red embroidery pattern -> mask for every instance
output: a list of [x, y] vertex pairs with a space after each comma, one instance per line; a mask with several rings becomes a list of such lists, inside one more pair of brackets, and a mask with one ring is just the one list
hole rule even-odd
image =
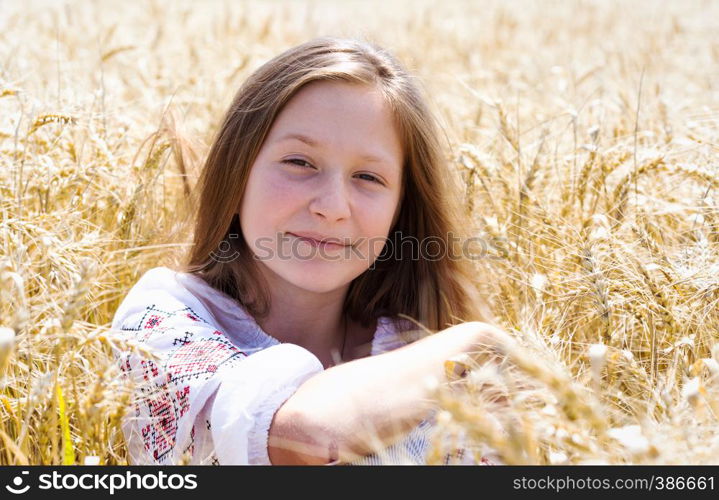
[[[143, 425], [140, 430], [144, 447], [153, 457], [158, 464], [166, 464], [176, 444], [179, 421], [190, 410], [190, 397], [195, 383], [197, 390], [225, 364], [235, 363], [248, 355], [241, 351], [221, 332], [217, 330], [189, 307], [182, 307], [175, 310], [164, 310], [151, 305], [145, 309], [136, 323], [122, 325], [122, 331], [133, 332], [134, 341], [151, 343], [161, 357], [158, 361], [140, 358], [131, 353], [123, 353], [118, 360], [122, 373], [142, 382], [136, 395], [134, 405], [136, 419], [142, 419]], [[195, 428], [193, 424], [187, 445], [183, 447], [183, 452], [195, 453]], [[188, 318], [193, 324], [187, 323]]]
[[190, 443], [183, 451], [183, 453], [187, 453], [189, 451], [190, 455], [194, 455], [195, 449], [195, 426], [193, 425], [191, 429], [190, 436]]
[[172, 449], [174, 445], [174, 439], [177, 429], [177, 423], [174, 405], [167, 392], [162, 392], [158, 397], [148, 400], [152, 421], [151, 428], [153, 451], [154, 458], [158, 460]]
[[172, 374], [174, 381], [187, 377], [200, 377], [208, 372], [213, 373], [217, 370], [217, 366], [227, 359], [231, 359], [234, 354], [245, 355], [235, 347], [222, 342], [218, 342], [216, 338], [208, 339], [203, 338], [193, 342], [184, 343], [172, 353], [171, 362], [168, 363], [167, 368]]
[[[189, 407], [189, 399], [190, 387], [186, 386], [181, 390], [176, 391], [175, 394], [177, 400], [180, 406], [180, 411], [179, 415], [181, 416], [185, 414]], [[193, 427], [193, 434], [194, 432], [194, 425]]]
[[152, 315], [147, 319], [145, 328], [153, 328], [160, 324], [161, 323], [163, 318], [160, 316], [156, 315]]

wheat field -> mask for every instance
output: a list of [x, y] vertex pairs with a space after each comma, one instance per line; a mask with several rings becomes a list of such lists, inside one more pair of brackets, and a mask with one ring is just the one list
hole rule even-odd
[[[110, 321], [123, 296], [147, 268], [174, 263], [189, 244], [189, 198], [211, 136], [237, 87], [256, 67], [283, 50], [319, 35], [360, 36], [387, 47], [418, 77], [447, 134], [451, 163], [465, 183], [464, 201], [486, 250], [477, 263], [477, 286], [487, 295], [498, 321], [517, 341], [504, 349], [505, 362], [478, 366], [460, 386], [436, 388], [442, 405], [440, 436], [463, 432], [478, 449], [487, 445], [507, 464], [719, 464], [719, 175], [719, 3], [707, 1], [550, 1], [338, 2], [320, 1], [175, 2], [1, 1], [0, 23], [0, 464], [127, 464], [119, 422], [132, 397], [112, 359]], [[440, 460], [440, 439], [429, 462]]]

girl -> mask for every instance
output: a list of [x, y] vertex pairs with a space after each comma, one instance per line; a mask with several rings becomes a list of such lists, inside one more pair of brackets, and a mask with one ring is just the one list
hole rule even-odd
[[133, 409], [123, 423], [131, 464], [174, 464], [183, 460], [198, 464], [422, 463], [434, 410], [428, 382], [446, 380], [445, 360], [507, 339], [502, 331], [478, 320], [488, 319], [472, 280], [472, 263], [461, 255], [462, 231], [472, 226], [463, 216], [458, 187], [444, 158], [438, 139], [437, 125], [413, 79], [392, 56], [374, 44], [322, 36], [286, 51], [257, 69], [239, 89], [212, 144], [201, 174], [193, 241], [184, 269], [151, 268], [132, 288], [116, 312], [112, 327], [155, 351], [155, 360], [126, 351], [116, 354], [125, 374], [140, 383]]

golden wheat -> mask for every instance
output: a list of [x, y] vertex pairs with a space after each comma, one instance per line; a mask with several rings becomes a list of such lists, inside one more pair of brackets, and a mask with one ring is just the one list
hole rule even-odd
[[[48, 7], [58, 16], [34, 16], [23, 3], [11, 4], [0, 22], [0, 46], [8, 48], [0, 93], [0, 464], [125, 464], [127, 459], [119, 422], [132, 406], [133, 388], [119, 373], [111, 355], [113, 347], [153, 354], [114, 335], [107, 327], [122, 297], [147, 268], [174, 263], [189, 243], [188, 220], [199, 165], [233, 91], [258, 65], [288, 47], [320, 34], [370, 35], [393, 50], [422, 81], [457, 153], [448, 156], [465, 181], [465, 203], [486, 246], [477, 263], [477, 284], [490, 299], [495, 317], [517, 342], [496, 353], [474, 353], [467, 378], [436, 389], [441, 411], [428, 463], [440, 463], [446, 443], [465, 446], [474, 457], [493, 456], [507, 464], [719, 463], [719, 213], [716, 156], [718, 109], [710, 99], [711, 63], [718, 55], [706, 39], [717, 5], [698, 2], [669, 3], [651, 25], [644, 21], [654, 5], [648, 0], [625, 5], [612, 2], [553, 5], [551, 17], [541, 3], [394, 3], [367, 20], [360, 34], [349, 26], [359, 16], [350, 3], [329, 10], [303, 1], [284, 4], [249, 2], [199, 9], [186, 2], [170, 5], [150, 2], [151, 15], [130, 3], [103, 19], [103, 3]], [[134, 39], [130, 28], [144, 29], [149, 39]]]

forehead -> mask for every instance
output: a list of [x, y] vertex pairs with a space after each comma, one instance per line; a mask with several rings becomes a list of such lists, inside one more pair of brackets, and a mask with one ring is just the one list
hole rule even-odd
[[311, 83], [300, 89], [286, 104], [276, 118], [267, 140], [274, 145], [302, 144], [315, 148], [331, 148], [346, 152], [350, 152], [372, 161], [385, 161], [402, 164], [402, 145], [392, 112], [379, 90], [371, 86], [344, 82], [319, 81]]

